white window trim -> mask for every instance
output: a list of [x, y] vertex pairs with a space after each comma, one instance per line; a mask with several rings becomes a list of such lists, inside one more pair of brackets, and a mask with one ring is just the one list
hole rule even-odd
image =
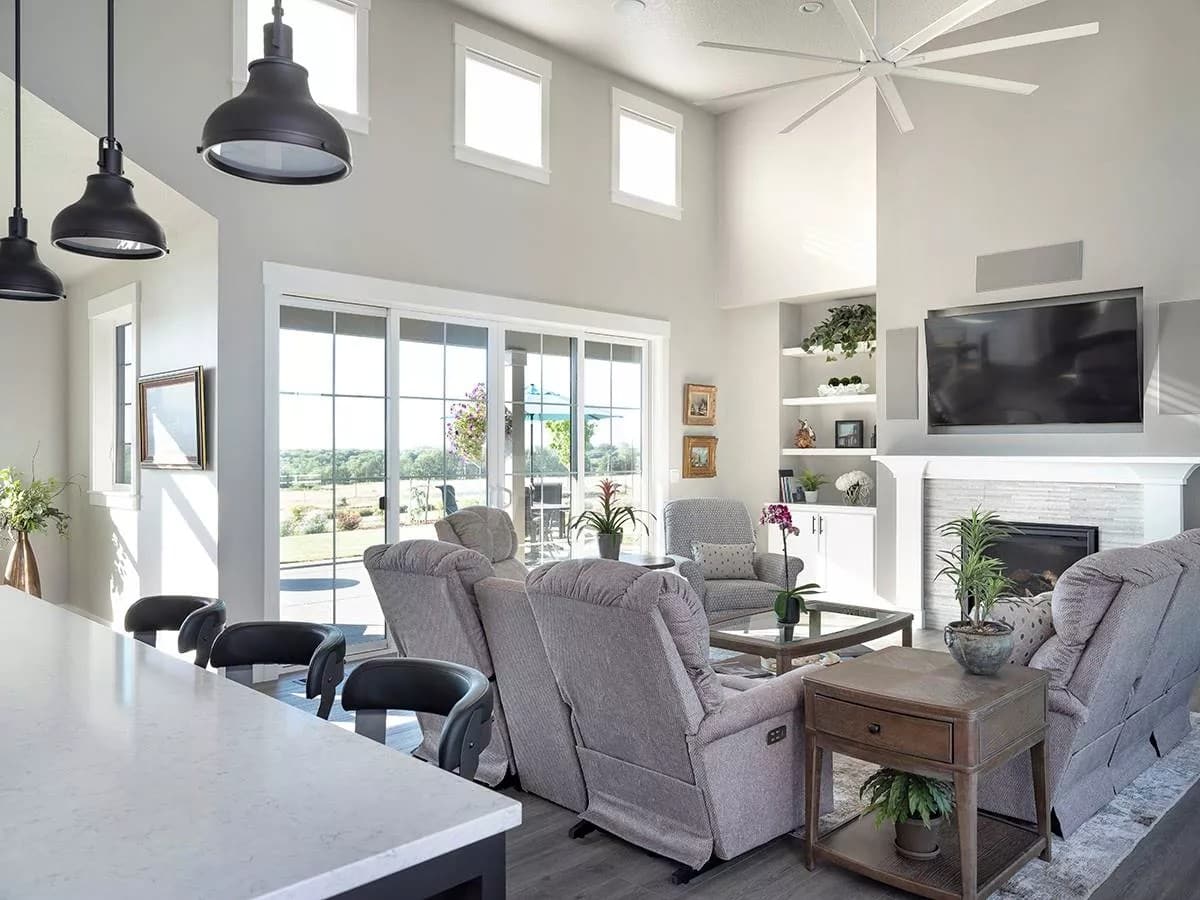
[[[552, 65], [550, 61], [481, 33], [456, 23], [454, 27], [455, 61], [455, 100], [454, 147], [456, 159], [544, 184], [550, 183], [550, 84], [552, 76]], [[533, 166], [519, 161], [489, 153], [467, 145], [465, 141], [465, 65], [468, 51], [511, 69], [538, 78], [541, 86], [542, 135], [542, 166]]]
[[[115, 353], [115, 327], [128, 322], [132, 325], [132, 365], [135, 377], [140, 376], [140, 283], [134, 282], [93, 299], [88, 304], [89, 332], [89, 411], [88, 434], [89, 458], [89, 502], [92, 506], [134, 510], [140, 509], [140, 444], [137, 426], [131, 436], [132, 447], [130, 485], [117, 485], [114, 481], [114, 464], [116, 449], [113, 443], [116, 390], [114, 367]], [[100, 436], [96, 434], [98, 417], [102, 408], [109, 411], [99, 420], [106, 423], [103, 447], [99, 446]], [[98, 370], [106, 373], [97, 379]]]
[[[364, 135], [369, 133], [369, 24], [371, 0], [317, 0], [331, 6], [354, 8], [356, 16], [356, 79], [358, 112], [352, 112], [321, 104], [345, 128]], [[233, 97], [239, 95], [247, 84], [249, 63], [261, 57], [257, 53], [252, 56], [246, 42], [249, 24], [247, 0], [233, 0], [233, 43], [231, 84]]]
[[[682, 219], [683, 126], [684, 118], [682, 114], [614, 87], [612, 91], [611, 130], [611, 198], [613, 203], [678, 220]], [[676, 182], [675, 191], [676, 205], [664, 204], [620, 190], [620, 115], [623, 110], [662, 126], [673, 129], [675, 136], [676, 164], [675, 168]]]

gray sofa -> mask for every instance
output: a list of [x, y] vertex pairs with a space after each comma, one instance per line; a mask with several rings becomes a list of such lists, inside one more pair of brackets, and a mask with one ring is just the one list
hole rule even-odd
[[[664, 507], [664, 523], [667, 553], [676, 560], [680, 575], [687, 579], [699, 597], [710, 620], [729, 619], [740, 611], [761, 610], [772, 606], [779, 591], [785, 584], [783, 555], [770, 553], [754, 555], [755, 580], [706, 580], [694, 558], [693, 545], [698, 542], [720, 544], [755, 544], [755, 529], [744, 505], [738, 501], [712, 498], [672, 499]], [[789, 566], [793, 580], [803, 568], [802, 560], [792, 557]]]
[[462, 509], [434, 523], [439, 541], [460, 545], [479, 552], [491, 562], [496, 576], [524, 582], [528, 569], [516, 556], [519, 546], [518, 538], [510, 516], [502, 510], [483, 506], [470, 506]]
[[[717, 675], [708, 663], [708, 623], [694, 590], [680, 577], [609, 560], [571, 560], [540, 567], [529, 576], [526, 587], [555, 678], [570, 711], [588, 798], [581, 819], [646, 849], [698, 870], [713, 856], [727, 860], [804, 825], [802, 668], [768, 681]], [[785, 738], [768, 746], [767, 732], [785, 726]], [[826, 777], [825, 807], [832, 805], [832, 778]]]
[[[445, 542], [422, 540], [370, 547], [363, 556], [389, 629], [402, 655], [445, 660], [477, 668], [496, 683], [493, 741], [481, 756], [475, 779], [494, 787], [511, 774], [518, 774], [523, 789], [578, 812], [586, 802], [567, 709], [561, 699], [532, 615], [523, 582], [495, 577], [492, 563], [476, 551]], [[425, 759], [436, 759], [442, 716], [418, 714], [424, 738], [415, 755]]]
[[[1138, 548], [1106, 550], [1076, 563], [1058, 580], [1051, 602], [1053, 633], [1034, 653], [1028, 665], [1050, 673], [1047, 757], [1052, 806], [1060, 833], [1070, 835], [1159, 757], [1173, 749], [1190, 731], [1189, 704], [1200, 670], [1200, 529]], [[982, 779], [980, 807], [1030, 821], [1035, 818], [1027, 754]]]

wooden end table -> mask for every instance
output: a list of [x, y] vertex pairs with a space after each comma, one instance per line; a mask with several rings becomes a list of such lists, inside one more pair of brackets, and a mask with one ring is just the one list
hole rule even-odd
[[[810, 870], [822, 859], [920, 896], [941, 900], [985, 898], [1035, 856], [1050, 861], [1050, 817], [1045, 754], [1047, 675], [1040, 670], [1007, 665], [994, 677], [967, 674], [947, 653], [893, 647], [821, 670], [805, 678], [807, 863]], [[940, 857], [924, 862], [903, 859], [893, 848], [893, 828], [876, 828], [872, 817], [856, 818], [818, 836], [822, 759], [826, 752], [840, 753], [916, 774], [954, 781], [956, 829], [942, 825]], [[1035, 829], [978, 811], [979, 776], [1028, 750], [1038, 823]]]

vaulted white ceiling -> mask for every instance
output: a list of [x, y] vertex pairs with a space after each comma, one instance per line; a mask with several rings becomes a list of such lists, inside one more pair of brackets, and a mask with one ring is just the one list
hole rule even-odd
[[[810, 15], [799, 12], [800, 0], [647, 0], [644, 12], [625, 15], [614, 10], [612, 0], [455, 0], [460, 5], [557, 46], [574, 55], [692, 102], [828, 70], [823, 64], [764, 56], [753, 56], [697, 47], [699, 41], [752, 44], [833, 56], [856, 56], [856, 47], [832, 3], [826, 0], [824, 11]], [[962, 0], [878, 0], [878, 31], [882, 44], [896, 44], [961, 4]], [[965, 27], [1048, 0], [1001, 0], [960, 27]], [[867, 23], [876, 16], [876, 0], [854, 0]]]

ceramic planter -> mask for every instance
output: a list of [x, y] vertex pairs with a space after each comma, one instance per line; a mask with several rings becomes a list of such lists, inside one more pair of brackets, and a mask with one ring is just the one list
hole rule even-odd
[[805, 504], [814, 504], [818, 503], [818, 491], [804, 491]]
[[932, 818], [928, 828], [921, 818], [915, 818], [895, 822], [896, 837], [894, 844], [897, 853], [909, 859], [918, 860], [930, 860], [936, 858], [940, 852], [939, 840], [943, 817]]
[[621, 545], [623, 538], [623, 533], [619, 532], [615, 534], [597, 534], [598, 551], [601, 558], [615, 560], [619, 559]]
[[779, 614], [779, 607], [776, 605], [776, 612], [778, 624], [782, 626], [792, 626], [798, 623], [801, 615], [800, 602], [800, 598], [795, 596], [791, 596], [786, 599], [784, 604], [782, 617]]
[[1004, 623], [988, 622], [995, 629], [994, 633], [980, 633], [973, 630], [973, 623], [962, 621], [945, 626], [944, 640], [953, 658], [965, 669], [972, 674], [986, 676], [994, 675], [1006, 664], [1012, 653], [1014, 640], [1012, 627]]

